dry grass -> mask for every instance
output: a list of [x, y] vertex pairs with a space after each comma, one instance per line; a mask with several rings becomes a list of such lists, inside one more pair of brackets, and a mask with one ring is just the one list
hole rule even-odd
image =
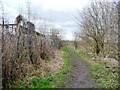
[[59, 50], [55, 50], [54, 52], [54, 56], [56, 57], [52, 58], [52, 60], [50, 62], [46, 63], [46, 65], [49, 69], [50, 68], [51, 75], [53, 73], [56, 73], [58, 70], [59, 72], [59, 70], [64, 63], [64, 62], [61, 52]]
[[[41, 59], [38, 63], [37, 61], [38, 64], [34, 66], [35, 65], [30, 64], [32, 65], [28, 64], [29, 65], [25, 64], [21, 65], [25, 72], [26, 73], [27, 73], [26, 77], [23, 78], [22, 82], [24, 82], [24, 85], [27, 86], [28, 86], [30, 82], [34, 77], [38, 77], [42, 78], [46, 77], [53, 76], [60, 70], [64, 63], [64, 60], [62, 54], [59, 50], [54, 50], [53, 53], [54, 55], [52, 56], [55, 56], [50, 58], [52, 59], [48, 60], [43, 60]], [[18, 83], [17, 81], [15, 86], [12, 87], [19, 87], [19, 84], [21, 80], [22, 79], [18, 80]], [[34, 68], [37, 67], [37, 69]]]

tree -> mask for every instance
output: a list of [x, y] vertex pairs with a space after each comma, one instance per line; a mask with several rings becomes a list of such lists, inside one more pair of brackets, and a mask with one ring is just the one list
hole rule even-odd
[[74, 43], [75, 49], [77, 49], [79, 44], [80, 37], [79, 36], [79, 32], [74, 32]]
[[[78, 19], [78, 23], [79, 27], [82, 31], [80, 37], [81, 37], [85, 40], [92, 46], [92, 50], [98, 55], [100, 52], [104, 51], [105, 47], [108, 41], [110, 43], [109, 45], [113, 44], [116, 45], [117, 37], [117, 16], [116, 11], [117, 11], [114, 3], [111, 3], [106, 1], [104, 2], [92, 2], [89, 7], [85, 8], [82, 13], [79, 10], [78, 13], [79, 15]], [[114, 48], [116, 47], [114, 46], [113, 46]], [[110, 42], [111, 40], [111, 44]], [[85, 39], [86, 38], [88, 39]], [[113, 40], [115, 41], [112, 41]]]

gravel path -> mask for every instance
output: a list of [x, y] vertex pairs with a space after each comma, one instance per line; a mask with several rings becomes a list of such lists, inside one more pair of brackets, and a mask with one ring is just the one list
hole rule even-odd
[[75, 71], [69, 75], [65, 77], [65, 80], [69, 81], [68, 82], [68, 84], [64, 87], [67, 88], [91, 88], [95, 87], [95, 83], [94, 83], [92, 79], [91, 81], [90, 73], [87, 65], [81, 60], [80, 59], [75, 53], [76, 52], [74, 52], [70, 50], [69, 53], [69, 54], [73, 61], [73, 66], [79, 69], [76, 71]]

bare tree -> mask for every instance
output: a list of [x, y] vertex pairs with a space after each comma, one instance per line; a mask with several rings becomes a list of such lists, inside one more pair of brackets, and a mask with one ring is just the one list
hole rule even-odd
[[74, 43], [75, 49], [77, 49], [79, 45], [80, 35], [79, 37], [79, 32], [74, 32]]
[[[81, 37], [85, 40], [87, 40], [87, 42], [91, 45], [93, 50], [97, 55], [101, 52], [104, 51], [105, 47], [107, 43], [107, 41], [109, 42], [113, 40], [115, 41], [113, 43], [112, 41], [110, 45], [109, 43], [110, 46], [111, 44], [115, 43], [114, 45], [116, 45], [117, 37], [116, 39], [117, 35], [117, 28], [116, 30], [117, 26], [117, 15], [115, 4], [111, 2], [112, 3], [105, 1], [107, 2], [92, 2], [89, 7], [85, 8], [83, 12], [78, 11], [79, 15], [78, 20], [78, 24], [80, 28], [82, 31], [82, 35], [79, 37]], [[87, 37], [87, 39], [84, 38]], [[107, 40], [109, 39], [110, 41]], [[111, 33], [113, 34], [110, 34]]]

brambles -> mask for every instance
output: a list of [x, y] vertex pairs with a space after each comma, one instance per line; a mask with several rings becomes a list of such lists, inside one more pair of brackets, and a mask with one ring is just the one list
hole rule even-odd
[[[26, 21], [22, 15], [19, 15], [16, 19], [17, 24], [9, 24], [7, 25], [8, 27], [4, 29], [4, 50], [3, 55], [4, 53], [4, 59], [2, 62], [2, 73], [3, 81], [2, 83], [4, 88], [9, 88], [14, 86], [13, 83], [14, 82], [18, 80], [23, 80], [25, 77], [34, 72], [37, 70], [39, 70], [40, 75], [41, 73], [41, 68], [43, 67], [42, 62], [45, 61], [49, 60], [50, 58], [54, 56], [53, 51], [57, 48], [55, 48], [51, 45], [52, 39], [49, 42], [45, 37], [45, 36], [40, 33], [37, 32], [36, 33], [34, 24], [28, 21]], [[6, 25], [3, 26], [6, 27]], [[49, 73], [49, 70], [48, 71]]]

